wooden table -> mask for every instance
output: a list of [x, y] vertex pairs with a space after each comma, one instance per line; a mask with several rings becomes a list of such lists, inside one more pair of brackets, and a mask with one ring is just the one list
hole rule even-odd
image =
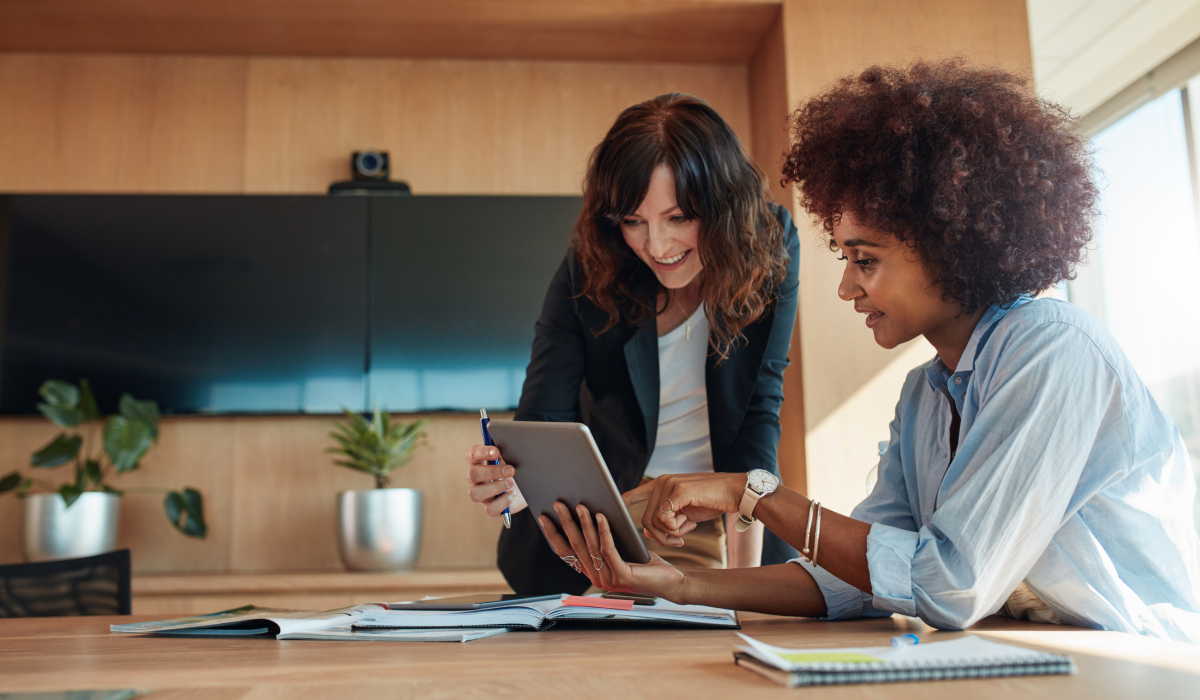
[[155, 616], [159, 619], [212, 612], [250, 604], [287, 609], [312, 610], [333, 609], [370, 601], [395, 602], [420, 598], [426, 595], [451, 596], [483, 592], [507, 593], [512, 591], [499, 571], [494, 569], [417, 570], [410, 572], [369, 573], [365, 572], [286, 572], [243, 574], [173, 574], [139, 575], [132, 577], [132, 610], [134, 614]]
[[[512, 633], [466, 643], [339, 642], [161, 638], [110, 634], [108, 624], [146, 619], [147, 616], [0, 620], [0, 692], [135, 688], [151, 690], [150, 700], [222, 698], [256, 700], [283, 698], [476, 698], [490, 700], [510, 698], [704, 700], [711, 698], [825, 698], [938, 699], [1043, 698], [1054, 700], [1130, 697], [1161, 699], [1200, 697], [1200, 647], [1133, 636], [989, 618], [971, 630], [990, 639], [1072, 654], [1079, 668], [1078, 675], [852, 686], [788, 690], [733, 665], [730, 652], [738, 641], [732, 631], [688, 630], [551, 630], [540, 633]], [[895, 634], [914, 631], [926, 642], [954, 638], [964, 633], [938, 633], [912, 619], [900, 618], [832, 623], [743, 614], [744, 632], [771, 643], [800, 647], [884, 645]]]

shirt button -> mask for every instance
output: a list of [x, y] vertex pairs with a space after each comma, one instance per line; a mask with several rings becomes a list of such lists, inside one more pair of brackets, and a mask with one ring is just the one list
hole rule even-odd
[[961, 377], [957, 377], [957, 376], [953, 378], [953, 383], [956, 385], [962, 384], [961, 383]]

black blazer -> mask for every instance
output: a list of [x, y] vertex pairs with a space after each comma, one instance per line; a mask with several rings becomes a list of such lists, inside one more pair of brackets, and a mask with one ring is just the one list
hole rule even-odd
[[[598, 336], [593, 332], [607, 325], [608, 315], [582, 295], [583, 273], [571, 248], [551, 283], [536, 327], [531, 358], [515, 420], [581, 422], [588, 425], [621, 493], [638, 486], [655, 446], [659, 406], [659, 373], [656, 323], [650, 322], [640, 329], [621, 323]], [[706, 384], [713, 463], [718, 472], [743, 472], [762, 468], [777, 474], [777, 449], [780, 436], [779, 413], [783, 399], [783, 375], [797, 312], [798, 292], [799, 246], [797, 230], [786, 208], [775, 206], [775, 216], [783, 226], [790, 262], [774, 303], [763, 317], [743, 329], [744, 338], [720, 365], [710, 353], [706, 366]], [[564, 564], [547, 544], [529, 508], [512, 516], [512, 528], [502, 531], [498, 547], [498, 565], [515, 592], [526, 595], [563, 592], [580, 593], [589, 586], [588, 579]]]

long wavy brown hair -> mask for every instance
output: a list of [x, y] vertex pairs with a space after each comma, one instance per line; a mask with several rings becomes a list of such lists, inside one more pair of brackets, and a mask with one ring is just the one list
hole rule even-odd
[[[774, 300], [776, 287], [785, 278], [788, 259], [783, 229], [775, 217], [762, 173], [745, 153], [735, 133], [708, 103], [689, 95], [674, 93], [663, 95], [624, 110], [591, 155], [584, 183], [584, 206], [572, 236], [576, 255], [585, 275], [582, 294], [609, 315], [607, 326], [594, 332], [599, 335], [623, 322], [639, 327], [668, 308], [671, 298], [652, 272], [625, 243], [619, 222], [636, 211], [645, 198], [654, 168], [665, 164], [674, 175], [676, 199], [684, 216], [700, 221], [697, 250], [703, 267], [701, 283], [712, 348], [722, 361], [743, 337], [742, 330], [765, 314]], [[659, 304], [660, 294], [665, 291], [665, 304]]]

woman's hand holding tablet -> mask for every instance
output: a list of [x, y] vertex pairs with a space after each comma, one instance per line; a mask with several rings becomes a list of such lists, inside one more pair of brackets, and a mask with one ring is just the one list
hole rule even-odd
[[574, 522], [570, 510], [559, 501], [554, 507], [565, 533], [560, 533], [551, 519], [544, 515], [538, 517], [539, 526], [558, 556], [565, 559], [573, 556], [579, 563], [580, 569], [589, 579], [592, 585], [608, 591], [649, 594], [670, 599], [677, 598], [686, 578], [682, 570], [669, 564], [651, 551], [649, 564], [633, 564], [625, 562], [617, 550], [608, 521], [602, 513], [593, 517], [585, 505], [578, 505], [576, 514], [580, 525]]

